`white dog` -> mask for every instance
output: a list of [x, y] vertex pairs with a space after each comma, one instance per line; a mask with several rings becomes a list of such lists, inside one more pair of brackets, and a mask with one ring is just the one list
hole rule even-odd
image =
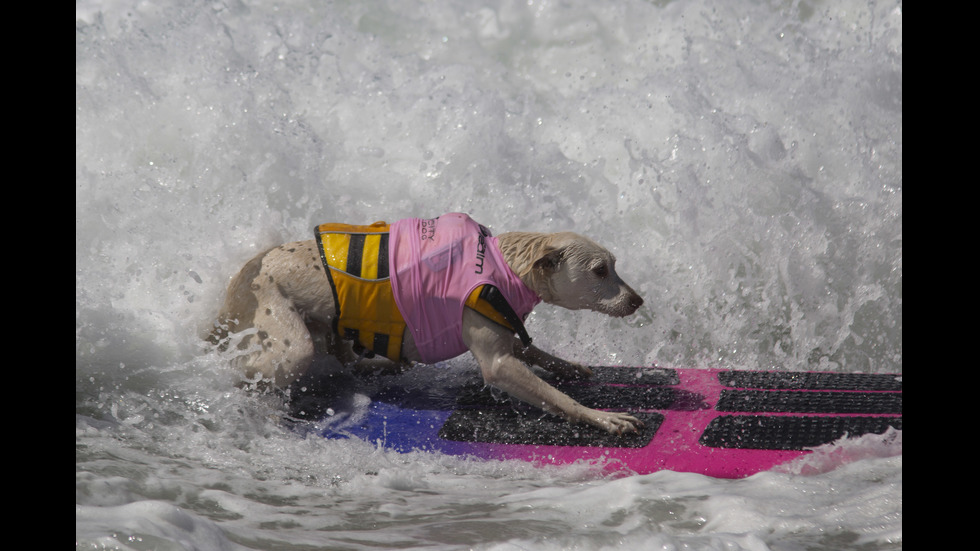
[[[627, 413], [601, 411], [585, 407], [536, 376], [524, 362], [567, 376], [591, 376], [589, 368], [549, 355], [531, 344], [521, 321], [539, 300], [570, 309], [588, 309], [617, 317], [631, 315], [644, 300], [616, 274], [613, 255], [593, 241], [573, 233], [505, 233], [496, 238], [466, 215], [448, 214], [432, 220], [412, 219], [368, 226], [319, 225], [315, 239], [281, 245], [256, 256], [232, 279], [218, 322], [209, 339], [226, 350], [234, 337], [242, 354], [235, 361], [249, 379], [270, 380], [284, 387], [306, 373], [318, 353], [329, 353], [344, 361], [351, 360], [351, 347], [341, 339], [355, 339], [353, 350], [372, 350], [395, 361], [432, 363], [470, 351], [479, 365], [485, 382], [519, 399], [572, 422], [586, 422], [614, 433], [636, 431], [643, 423]], [[353, 313], [376, 295], [394, 295], [394, 306], [370, 306], [384, 321], [362, 320], [367, 314]], [[317, 338], [328, 335], [326, 351], [314, 346]]]

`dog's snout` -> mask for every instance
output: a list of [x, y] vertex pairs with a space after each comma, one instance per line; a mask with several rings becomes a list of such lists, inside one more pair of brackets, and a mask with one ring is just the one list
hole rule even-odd
[[625, 311], [623, 315], [630, 315], [634, 313], [644, 302], [642, 298], [636, 293], [631, 290], [630, 291], [625, 302]]

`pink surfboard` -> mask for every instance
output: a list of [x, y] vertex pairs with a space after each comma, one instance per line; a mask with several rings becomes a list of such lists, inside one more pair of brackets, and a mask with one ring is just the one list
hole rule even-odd
[[606, 465], [642, 474], [663, 470], [698, 473], [721, 478], [742, 478], [809, 454], [812, 448], [847, 437], [902, 429], [902, 375], [823, 372], [740, 371], [709, 369], [674, 369], [654, 367], [595, 367], [592, 379], [548, 381], [586, 406], [602, 409], [628, 411], [646, 423], [640, 433], [616, 436], [582, 424], [571, 424], [503, 396], [476, 381], [453, 388], [430, 384], [404, 384], [396, 377], [374, 387], [369, 405], [357, 412], [334, 411], [324, 424], [324, 437], [360, 437], [398, 451], [426, 450], [491, 459], [520, 459], [540, 463], [562, 464], [582, 460], [600, 460]]

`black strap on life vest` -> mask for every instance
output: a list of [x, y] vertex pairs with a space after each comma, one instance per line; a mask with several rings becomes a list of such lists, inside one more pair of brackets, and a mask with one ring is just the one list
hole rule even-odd
[[493, 285], [486, 284], [481, 287], [480, 298], [495, 308], [507, 321], [518, 335], [521, 341], [525, 347], [530, 346], [532, 340], [528, 334], [521, 319], [516, 313], [499, 290]]

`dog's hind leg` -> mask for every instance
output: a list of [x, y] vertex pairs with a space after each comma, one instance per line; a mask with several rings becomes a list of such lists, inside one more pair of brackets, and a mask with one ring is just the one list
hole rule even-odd
[[[283, 290], [270, 275], [268, 252], [257, 256], [247, 263], [231, 282], [223, 309], [219, 317], [219, 323], [209, 339], [223, 350], [232, 344], [242, 353], [232, 361], [250, 382], [273, 382], [278, 386], [285, 386], [303, 374], [309, 368], [314, 356], [314, 343], [302, 314], [291, 299], [283, 294]], [[227, 340], [237, 338], [234, 344]]]

